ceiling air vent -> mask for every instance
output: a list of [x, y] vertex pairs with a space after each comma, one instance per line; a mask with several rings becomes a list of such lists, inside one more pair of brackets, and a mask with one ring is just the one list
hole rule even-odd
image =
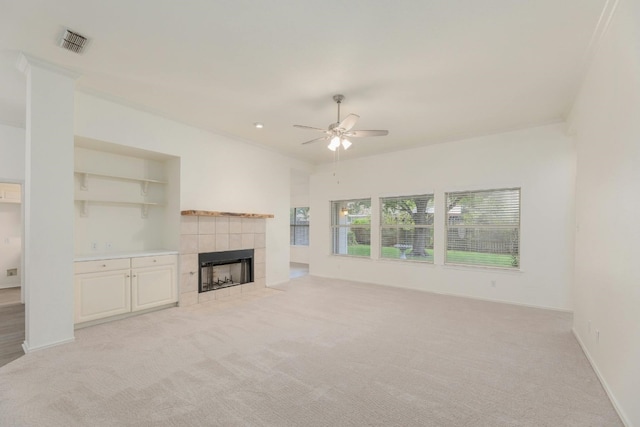
[[76, 53], [82, 53], [87, 43], [88, 39], [81, 35], [68, 29], [66, 29], [60, 41], [60, 47]]

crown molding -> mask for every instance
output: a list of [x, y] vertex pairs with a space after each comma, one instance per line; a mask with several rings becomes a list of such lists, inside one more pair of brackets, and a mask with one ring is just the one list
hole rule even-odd
[[81, 76], [81, 74], [67, 69], [32, 56], [20, 51], [16, 65], [16, 66], [22, 73], [27, 74], [31, 67], [36, 67], [57, 73], [75, 80]]

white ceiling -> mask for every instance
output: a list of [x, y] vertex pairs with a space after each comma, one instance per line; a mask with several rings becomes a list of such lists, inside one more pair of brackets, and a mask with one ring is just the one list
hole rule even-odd
[[[332, 154], [322, 142], [304, 146], [300, 143], [319, 135], [292, 127], [293, 123], [325, 128], [336, 119], [336, 109], [331, 95], [344, 93], [343, 114], [354, 113], [362, 116], [355, 129], [389, 129], [390, 136], [354, 140], [354, 145], [342, 156], [351, 158], [562, 120], [568, 113], [589, 57], [591, 40], [606, 0], [349, 0], [302, 1], [298, 0], [205, 0], [182, 2], [167, 0], [0, 0], [0, 122], [24, 124], [25, 80], [15, 67], [18, 50], [80, 73], [78, 89], [125, 102], [198, 127], [262, 144], [290, 156], [316, 163], [331, 162]], [[79, 56], [56, 46], [65, 26], [91, 38], [87, 52]], [[264, 122], [265, 129], [254, 129], [253, 122]]]

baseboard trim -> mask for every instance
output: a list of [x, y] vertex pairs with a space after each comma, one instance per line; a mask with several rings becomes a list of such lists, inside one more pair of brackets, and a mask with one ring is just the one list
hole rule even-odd
[[26, 354], [45, 349], [58, 346], [64, 344], [70, 343], [75, 341], [75, 337], [72, 337], [67, 339], [44, 345], [35, 347], [30, 347], [27, 341], [25, 340], [22, 345], [23, 350]]
[[368, 284], [378, 286], [390, 287], [400, 289], [423, 292], [438, 295], [462, 298], [488, 302], [505, 304], [524, 307], [547, 310], [564, 313], [573, 314], [573, 310], [570, 309], [548, 306], [529, 304], [506, 300], [494, 299], [481, 297], [465, 294], [461, 294], [446, 292], [442, 292], [429, 289], [423, 289], [412, 287], [408, 287], [377, 283], [365, 281], [361, 281], [350, 279], [346, 279], [328, 276], [308, 274], [308, 276], [321, 278], [354, 282], [355, 283]]
[[620, 418], [625, 427], [632, 427], [632, 424], [629, 422], [627, 417], [608, 385], [586, 347], [574, 328], [572, 328], [572, 332], [577, 341], [590, 364], [607, 395], [613, 406], [616, 412]]
[[440, 292], [428, 290], [424, 292], [429, 292], [434, 294], [464, 298], [466, 298], [481, 301], [497, 303], [505, 304], [524, 307], [531, 308], [547, 310], [571, 314], [573, 314], [573, 310], [555, 307], [546, 306], [530, 304], [523, 303], [505, 300], [487, 298], [472, 296], [463, 294], [459, 294]]

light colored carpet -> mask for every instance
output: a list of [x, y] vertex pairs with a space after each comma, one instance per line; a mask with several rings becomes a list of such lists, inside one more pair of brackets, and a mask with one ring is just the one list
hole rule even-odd
[[622, 425], [570, 330], [570, 314], [437, 295], [386, 287], [303, 276], [281, 286], [281, 290], [267, 289], [242, 300], [171, 309], [80, 330], [74, 343], [26, 355], [0, 369], [0, 426], [484, 426], [618, 426]]

